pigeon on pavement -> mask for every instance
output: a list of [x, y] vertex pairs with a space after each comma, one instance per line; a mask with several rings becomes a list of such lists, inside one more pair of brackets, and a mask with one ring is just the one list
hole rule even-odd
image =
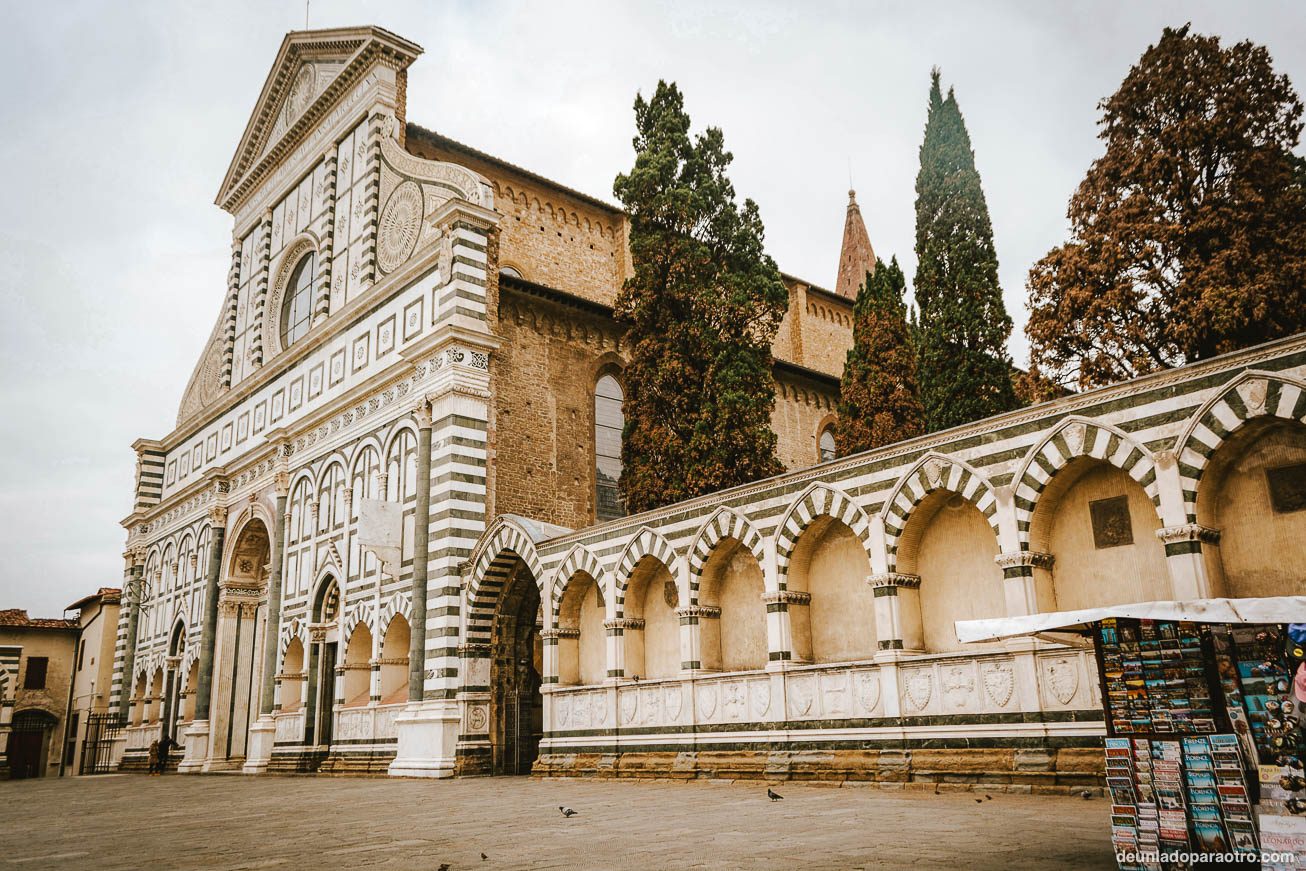
[[578, 812], [568, 807], [564, 806], [559, 806], [559, 810], [564, 817], [570, 817], [577, 814]]
[[783, 797], [769, 788], [767, 790], [767, 795], [770, 800], [774, 802], [783, 799]]

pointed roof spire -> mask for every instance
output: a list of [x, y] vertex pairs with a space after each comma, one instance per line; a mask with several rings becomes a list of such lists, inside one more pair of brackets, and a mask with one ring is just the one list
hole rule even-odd
[[837, 278], [835, 289], [838, 294], [850, 299], [855, 299], [859, 288], [865, 280], [866, 272], [874, 273], [876, 259], [865, 225], [855, 198], [855, 191], [850, 189]]

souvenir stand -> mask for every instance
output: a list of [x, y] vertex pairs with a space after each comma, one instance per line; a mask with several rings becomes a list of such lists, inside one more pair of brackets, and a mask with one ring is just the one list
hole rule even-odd
[[[968, 643], [1027, 635], [1065, 642], [1070, 634], [1093, 639], [1106, 726], [1105, 763], [1113, 845], [1122, 869], [1182, 868], [1203, 865], [1202, 854], [1222, 865], [1275, 869], [1306, 868], [1306, 745], [1301, 714], [1306, 708], [1306, 596], [1137, 603], [1103, 608], [956, 623], [958, 639]], [[1266, 853], [1295, 853], [1298, 859], [1259, 862]], [[1166, 860], [1182, 855], [1193, 861]]]

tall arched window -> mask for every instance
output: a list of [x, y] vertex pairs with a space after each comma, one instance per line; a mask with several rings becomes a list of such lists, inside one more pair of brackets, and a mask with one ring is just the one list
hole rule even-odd
[[283, 348], [288, 348], [308, 332], [311, 320], [312, 290], [316, 272], [316, 252], [309, 252], [296, 265], [285, 290], [281, 311], [280, 336]]
[[624, 421], [622, 406], [624, 395], [620, 383], [612, 374], [605, 374], [598, 380], [595, 393], [596, 519], [602, 521], [623, 517], [625, 513], [621, 502], [618, 484], [621, 472], [621, 446]]
[[836, 446], [833, 426], [829, 426], [823, 429], [819, 437], [819, 462], [827, 462], [836, 459]]

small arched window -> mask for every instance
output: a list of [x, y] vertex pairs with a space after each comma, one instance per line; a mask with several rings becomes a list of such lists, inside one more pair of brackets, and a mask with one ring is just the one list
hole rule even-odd
[[624, 516], [625, 512], [621, 502], [618, 484], [622, 469], [621, 448], [624, 419], [622, 407], [624, 396], [620, 383], [612, 374], [605, 374], [597, 382], [595, 394], [596, 517], [599, 522]]
[[511, 266], [502, 266], [499, 271], [501, 275], [516, 279], [521, 279], [522, 276], [519, 270]]
[[309, 252], [299, 262], [292, 273], [284, 294], [281, 311], [280, 336], [283, 348], [288, 348], [301, 338], [308, 332], [311, 320], [312, 290], [316, 273], [316, 252]]
[[827, 462], [836, 459], [836, 446], [833, 426], [827, 426], [820, 434], [818, 443], [819, 449], [819, 462]]

